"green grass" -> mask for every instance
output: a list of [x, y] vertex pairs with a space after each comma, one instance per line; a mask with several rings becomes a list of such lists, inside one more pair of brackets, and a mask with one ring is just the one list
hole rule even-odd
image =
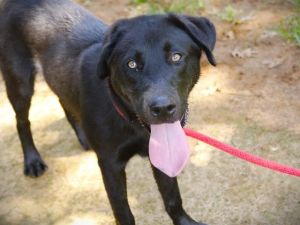
[[134, 5], [142, 5], [140, 4], [146, 5], [147, 9], [147, 13], [155, 14], [156, 13], [168, 13], [166, 12], [182, 13], [195, 14], [199, 11], [204, 10], [206, 5], [204, 0], [192, 0], [188, 1], [184, 0], [175, 0], [171, 1], [167, 0], [133, 0]]
[[300, 16], [298, 15], [291, 15], [283, 20], [279, 26], [278, 30], [277, 30], [280, 35], [284, 38], [290, 41], [296, 42], [298, 45], [299, 47], [300, 45]]
[[133, 3], [138, 4], [146, 3], [148, 1], [146, 0], [133, 0]]
[[289, 0], [290, 2], [300, 9], [300, 0]]
[[219, 13], [219, 17], [224, 21], [231, 23], [237, 23], [238, 21], [238, 10], [237, 10], [230, 5], [228, 5], [228, 7], [227, 5], [223, 11]]
[[289, 0], [289, 2], [295, 6], [294, 9], [295, 9], [294, 14], [291, 15], [282, 20], [280, 24], [278, 26], [276, 30], [282, 37], [290, 41], [295, 42], [300, 48], [300, 0]]

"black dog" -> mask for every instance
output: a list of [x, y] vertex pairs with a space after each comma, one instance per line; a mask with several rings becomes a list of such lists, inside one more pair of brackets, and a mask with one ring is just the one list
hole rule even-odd
[[[216, 39], [215, 27], [206, 18], [169, 14], [165, 15], [143, 16], [118, 21], [109, 27], [79, 6], [67, 0], [4, 0], [0, 7], [0, 66], [5, 81], [8, 97], [16, 113], [17, 127], [24, 154], [24, 173], [28, 176], [37, 177], [43, 174], [47, 167], [38, 152], [33, 142], [28, 115], [36, 71], [35, 60], [39, 61], [42, 66], [42, 71], [48, 84], [58, 97], [67, 117], [83, 147], [94, 149], [97, 155], [107, 193], [118, 225], [131, 225], [135, 223], [127, 201], [125, 167], [129, 159], [136, 154], [147, 156], [150, 133], [155, 125], [159, 128], [163, 126], [166, 133], [178, 128], [179, 120], [183, 126], [186, 111], [188, 95], [199, 78], [199, 60], [203, 50], [211, 64], [216, 65], [212, 52]], [[176, 178], [167, 176], [154, 166], [153, 171], [167, 211], [175, 225], [199, 225], [184, 212]], [[159, 155], [153, 162], [161, 160]]]

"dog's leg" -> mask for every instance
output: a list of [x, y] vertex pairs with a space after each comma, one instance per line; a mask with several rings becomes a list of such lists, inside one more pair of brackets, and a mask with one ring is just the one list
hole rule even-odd
[[89, 150], [90, 148], [89, 144], [88, 144], [86, 136], [79, 123], [74, 117], [64, 106], [61, 100], [60, 103], [65, 113], [66, 117], [68, 121], [72, 127], [80, 143], [84, 150]]
[[2, 71], [5, 82], [8, 97], [12, 105], [16, 115], [17, 128], [23, 151], [24, 159], [24, 172], [26, 176], [37, 177], [43, 174], [47, 167], [43, 161], [34, 144], [30, 127], [30, 122], [28, 118], [32, 94], [33, 96], [33, 91], [35, 72], [34, 63], [29, 49], [22, 43], [18, 41], [14, 41], [10, 40], [11, 46], [7, 44], [5, 53], [3, 50], [0, 61], [0, 67]]
[[166, 175], [154, 167], [152, 166], [153, 173], [164, 202], [165, 207], [167, 212], [173, 221], [174, 225], [205, 225], [205, 224], [194, 221], [185, 211], [182, 206], [182, 201], [177, 181], [177, 178], [171, 178]]
[[104, 183], [109, 200], [116, 220], [117, 225], [135, 225], [134, 217], [133, 216], [128, 203], [127, 194], [126, 178], [125, 169], [125, 164], [118, 162], [112, 162], [112, 160], [107, 158], [102, 160], [98, 157], [99, 166], [100, 166]]

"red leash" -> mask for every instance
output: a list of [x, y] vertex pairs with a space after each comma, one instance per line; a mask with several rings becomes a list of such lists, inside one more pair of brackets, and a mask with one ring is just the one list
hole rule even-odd
[[185, 134], [190, 137], [194, 138], [210, 145], [230, 154], [234, 156], [242, 159], [262, 167], [268, 168], [272, 170], [291, 175], [295, 176], [300, 177], [300, 169], [297, 169], [285, 166], [272, 161], [266, 160], [259, 157], [242, 151], [237, 148], [234, 147], [223, 143], [219, 141], [202, 134], [199, 133], [187, 128], [184, 128]]
[[[234, 147], [223, 143], [219, 141], [202, 134], [196, 132], [190, 129], [186, 128], [184, 128], [185, 133], [186, 135], [199, 140], [219, 149], [232, 155], [257, 165], [277, 171], [283, 173], [295, 176], [300, 177], [300, 169], [297, 169], [289, 167], [267, 160], [261, 158], [242, 151], [237, 148]], [[120, 116], [124, 119], [126, 119], [126, 117], [122, 110], [121, 110], [113, 99], [112, 98], [112, 103], [114, 107]], [[108, 83], [108, 87], [110, 87], [110, 83]]]

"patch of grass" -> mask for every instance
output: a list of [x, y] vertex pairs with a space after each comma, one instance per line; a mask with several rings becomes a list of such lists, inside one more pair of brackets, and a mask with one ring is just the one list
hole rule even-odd
[[276, 30], [282, 37], [290, 41], [295, 42], [299, 47], [300, 45], [300, 0], [289, 0], [289, 2], [293, 4], [295, 7], [295, 9], [296, 13], [287, 17], [281, 21]]
[[[296, 42], [298, 45], [299, 47], [300, 45], [300, 16], [298, 15], [293, 15], [286, 18], [281, 22], [277, 31], [282, 37], [290, 41]], [[300, 5], [300, 1], [298, 1], [299, 3]]]
[[290, 2], [300, 9], [300, 0], [289, 0]]
[[219, 14], [219, 17], [223, 20], [230, 23], [234, 23], [238, 22], [238, 10], [237, 10], [230, 5], [226, 6], [224, 10]]
[[206, 6], [206, 4], [205, 0], [191, 0], [187, 2], [188, 1], [182, 0], [172, 0], [174, 1], [166, 0], [133, 0], [134, 5], [142, 5], [140, 4], [146, 5], [147, 9], [147, 13], [155, 14], [156, 13], [168, 13], [166, 12], [183, 13], [194, 14], [198, 12], [199, 11], [204, 10]]
[[133, 0], [134, 5], [135, 4], [139, 4], [146, 3], [148, 1], [146, 0]]

